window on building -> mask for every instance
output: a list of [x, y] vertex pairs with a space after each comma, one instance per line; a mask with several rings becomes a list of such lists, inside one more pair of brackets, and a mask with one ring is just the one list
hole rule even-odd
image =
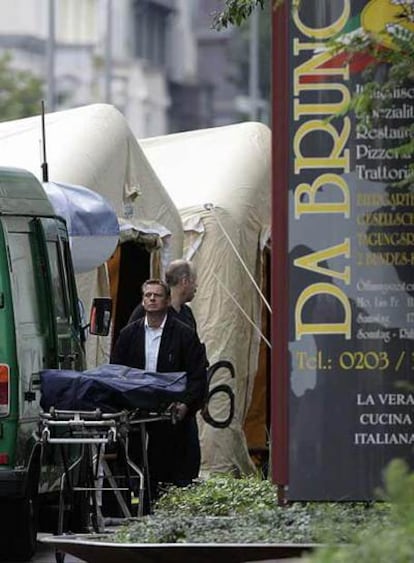
[[164, 67], [166, 62], [167, 38], [169, 19], [174, 10], [174, 2], [170, 0], [134, 0], [133, 6], [134, 8], [134, 55], [149, 62], [154, 65]]

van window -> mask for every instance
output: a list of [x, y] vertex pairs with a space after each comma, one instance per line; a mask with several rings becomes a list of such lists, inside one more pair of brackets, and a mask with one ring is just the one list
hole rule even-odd
[[13, 284], [15, 292], [14, 306], [16, 319], [19, 319], [19, 326], [28, 325], [37, 326], [41, 317], [39, 310], [39, 306], [35, 284], [35, 279], [33, 275], [34, 267], [29, 236], [29, 233], [9, 233], [8, 237], [9, 243], [9, 249], [12, 266]]
[[70, 250], [69, 241], [60, 237], [60, 241], [63, 259], [63, 264], [65, 276], [65, 282], [68, 288], [69, 304], [70, 309], [69, 313], [76, 327], [81, 325], [81, 319], [76, 288], [74, 282], [74, 275]]
[[56, 242], [47, 241], [47, 250], [49, 257], [52, 290], [54, 298], [56, 318], [59, 321], [68, 320], [69, 316], [67, 308], [67, 302], [65, 298], [65, 290], [64, 283], [67, 277], [63, 275], [58, 243]]
[[[51, 290], [53, 294], [55, 309], [55, 317], [57, 322], [70, 326], [72, 317], [69, 305], [71, 296], [69, 288], [68, 277], [61, 245], [62, 242], [61, 237], [65, 235], [65, 228], [62, 228], [58, 219], [42, 218], [40, 221], [45, 239], [46, 253], [47, 251], [51, 280]], [[64, 226], [62, 221], [62, 227]]]

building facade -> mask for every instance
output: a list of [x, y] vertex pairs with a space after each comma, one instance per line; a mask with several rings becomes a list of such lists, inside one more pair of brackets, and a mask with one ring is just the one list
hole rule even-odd
[[114, 104], [125, 116], [137, 137], [146, 137], [231, 123], [241, 120], [235, 104], [237, 89], [233, 76], [236, 71], [228, 60], [228, 49], [234, 30], [217, 32], [211, 28], [213, 11], [221, 8], [218, 0], [58, 0], [0, 0], [0, 53], [9, 52], [12, 57], [11, 65], [15, 68], [29, 70], [44, 80], [48, 112], [100, 102]]

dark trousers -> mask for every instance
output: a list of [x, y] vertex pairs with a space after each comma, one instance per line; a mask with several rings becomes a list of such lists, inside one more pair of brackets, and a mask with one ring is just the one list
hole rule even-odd
[[149, 468], [151, 481], [170, 483], [180, 486], [190, 484], [199, 474], [201, 457], [197, 423], [194, 415], [174, 424], [168, 421], [153, 422], [147, 425], [148, 439], [148, 454]]

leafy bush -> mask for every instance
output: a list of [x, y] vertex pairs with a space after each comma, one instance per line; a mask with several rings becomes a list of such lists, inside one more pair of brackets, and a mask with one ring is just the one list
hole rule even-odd
[[157, 504], [157, 510], [166, 513], [176, 513], [181, 510], [190, 515], [226, 516], [254, 511], [261, 511], [274, 508], [277, 501], [276, 488], [268, 481], [262, 480], [256, 477], [247, 477], [239, 479], [229, 475], [217, 475], [197, 485], [184, 488], [172, 487], [167, 494], [161, 497]]
[[394, 460], [389, 466], [385, 474], [385, 491], [381, 495], [389, 508], [386, 521], [374, 519], [364, 524], [352, 538], [348, 546], [332, 546], [319, 550], [308, 560], [314, 563], [363, 563], [408, 563], [413, 561], [414, 553], [414, 473], [410, 473], [407, 465], [402, 460]]
[[214, 477], [202, 483], [185, 488], [172, 488], [159, 500], [153, 515], [133, 520], [124, 525], [115, 533], [114, 540], [118, 542], [157, 543], [256, 543], [304, 543], [349, 542], [361, 527], [372, 520], [382, 527], [388, 516], [388, 504], [370, 505], [362, 503], [293, 503], [283, 507], [277, 505], [276, 488], [270, 482], [254, 477], [237, 478], [223, 475]]

